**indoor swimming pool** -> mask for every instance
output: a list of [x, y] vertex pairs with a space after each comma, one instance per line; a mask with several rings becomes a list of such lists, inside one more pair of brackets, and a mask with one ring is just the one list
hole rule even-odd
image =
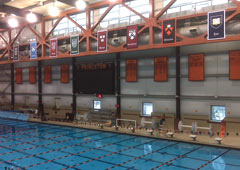
[[5, 119], [0, 119], [0, 169], [25, 170], [25, 169], [34, 170], [102, 170], [106, 169], [119, 170], [150, 170], [152, 169], [165, 170], [240, 170], [240, 150], [222, 148], [165, 140], [121, 134], [84, 129], [53, 125]]

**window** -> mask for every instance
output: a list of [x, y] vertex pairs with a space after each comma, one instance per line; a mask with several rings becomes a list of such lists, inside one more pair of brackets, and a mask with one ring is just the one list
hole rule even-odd
[[[172, 13], [174, 13], [189, 10], [200, 10], [205, 7], [229, 3], [229, 0], [193, 0], [178, 0], [180, 1], [176, 1], [167, 11], [167, 14]], [[163, 0], [163, 7], [166, 7], [171, 1], [172, 0]]]
[[[98, 29], [104, 29], [108, 27], [112, 28], [135, 23], [140, 23], [144, 21], [137, 15], [125, 7], [119, 4], [119, 5], [114, 6], [111, 10], [100, 23], [100, 28]], [[126, 6], [127, 5], [135, 10], [147, 18], [149, 17], [149, 1], [137, 0], [132, 0], [134, 1], [130, 1], [126, 2]], [[103, 8], [97, 9], [98, 11], [94, 17], [95, 18], [94, 22], [96, 23], [98, 18], [100, 18], [103, 14], [108, 8], [109, 7], [105, 7]]]
[[[55, 29], [54, 30], [53, 35], [67, 35], [74, 32], [81, 32], [80, 28], [79, 28], [72, 22], [67, 18], [63, 18], [59, 23]], [[75, 14], [70, 16], [71, 18], [84, 28], [86, 29], [86, 14], [85, 12], [83, 13]], [[55, 24], [57, 20], [58, 19], [54, 19], [53, 22], [53, 24]]]
[[100, 110], [101, 108], [101, 101], [97, 100], [94, 100], [93, 103], [93, 109], [96, 110]]
[[224, 120], [226, 116], [226, 110], [225, 106], [221, 106], [213, 105], [211, 107], [210, 120], [216, 122], [222, 122], [222, 120]]
[[153, 111], [153, 104], [151, 103], [143, 103], [142, 108], [142, 116], [151, 116]]

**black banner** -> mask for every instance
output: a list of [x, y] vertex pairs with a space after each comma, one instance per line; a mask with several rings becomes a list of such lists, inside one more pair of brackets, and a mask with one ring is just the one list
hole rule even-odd
[[225, 11], [219, 11], [217, 12], [209, 12], [208, 15], [208, 40], [223, 39], [225, 38]]
[[175, 43], [176, 41], [176, 20], [174, 19], [170, 19], [172, 20], [164, 20], [163, 22], [162, 37], [163, 44]]

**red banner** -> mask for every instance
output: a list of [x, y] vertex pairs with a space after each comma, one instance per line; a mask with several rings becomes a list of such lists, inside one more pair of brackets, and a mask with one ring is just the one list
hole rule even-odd
[[16, 84], [22, 84], [22, 68], [16, 68]]
[[45, 66], [44, 69], [44, 82], [47, 83], [51, 83], [52, 75], [51, 74], [52, 70], [51, 66]]
[[154, 59], [154, 81], [160, 82], [164, 81], [168, 81], [168, 58], [166, 57], [158, 57]]
[[229, 79], [232, 80], [240, 80], [240, 51], [230, 51], [229, 56], [229, 66], [230, 64], [229, 69], [230, 75]]
[[57, 39], [51, 39], [50, 42], [50, 57], [56, 57], [57, 55], [57, 45], [58, 43]]
[[189, 80], [192, 81], [203, 81], [205, 79], [204, 66], [204, 54], [192, 54], [194, 55], [189, 55]]
[[68, 83], [69, 81], [69, 65], [67, 64], [62, 64], [61, 67], [61, 83]]
[[133, 48], [137, 48], [138, 46], [138, 26], [136, 25], [132, 26], [128, 26], [127, 29], [127, 48], [129, 49]]
[[98, 46], [97, 51], [100, 52], [106, 52], [107, 50], [107, 42], [108, 36], [107, 38], [108, 32], [106, 31], [98, 31]]
[[34, 84], [36, 83], [36, 68], [34, 65], [33, 67], [29, 67], [29, 83]]
[[136, 59], [132, 59], [130, 60], [126, 60], [126, 82], [136, 82], [137, 80], [137, 61]]

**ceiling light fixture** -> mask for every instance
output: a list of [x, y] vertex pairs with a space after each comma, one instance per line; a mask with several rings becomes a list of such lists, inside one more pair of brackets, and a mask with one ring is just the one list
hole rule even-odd
[[49, 11], [48, 11], [50, 16], [55, 17], [59, 15], [60, 13], [60, 12], [59, 8], [54, 5], [54, 4], [53, 2], [53, 6], [50, 6]]
[[43, 1], [39, 1], [39, 5], [42, 6], [44, 5], [44, 2]]
[[76, 7], [80, 10], [81, 10], [85, 9], [87, 5], [85, 1], [81, 0], [77, 0], [75, 6], [76, 4]]
[[37, 16], [33, 13], [31, 12], [27, 14], [26, 17], [26, 18], [29, 23], [33, 23], [37, 22]]
[[19, 26], [19, 23], [17, 19], [15, 18], [11, 18], [9, 19], [8, 20], [8, 24], [11, 28], [15, 28]]
[[3, 18], [7, 15], [4, 13], [2, 13], [1, 16]]

